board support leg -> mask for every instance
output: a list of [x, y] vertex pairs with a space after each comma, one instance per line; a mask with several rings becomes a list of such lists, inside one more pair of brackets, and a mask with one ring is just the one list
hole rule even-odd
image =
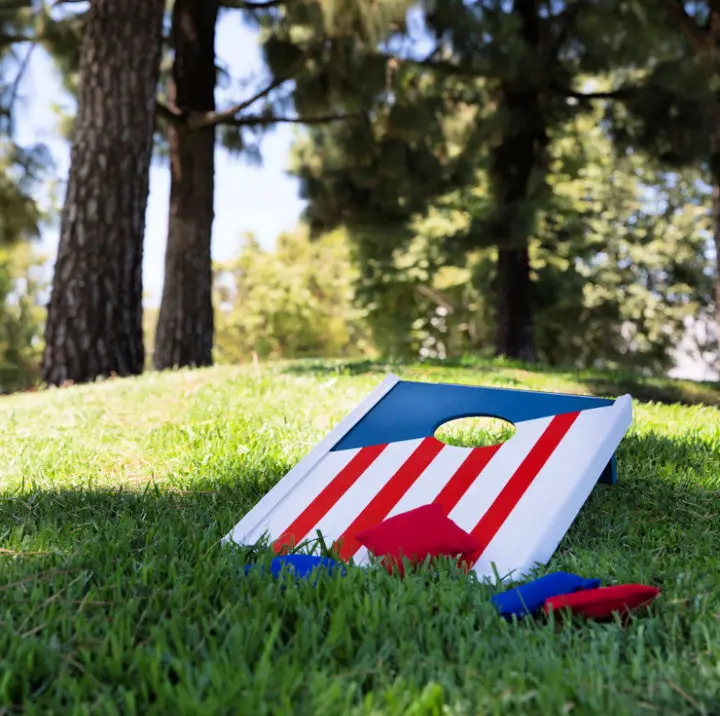
[[600, 476], [598, 483], [608, 485], [615, 485], [617, 482], [617, 474], [616, 457], [614, 456], [604, 469]]

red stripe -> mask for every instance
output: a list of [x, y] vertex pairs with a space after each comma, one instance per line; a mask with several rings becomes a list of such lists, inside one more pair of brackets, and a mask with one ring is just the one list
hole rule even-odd
[[501, 447], [502, 443], [495, 445], [473, 449], [440, 492], [433, 502], [440, 505], [447, 516], [461, 499], [478, 476]]
[[299, 544], [316, 524], [330, 511], [344, 494], [359, 478], [387, 446], [386, 443], [362, 448], [318, 495], [273, 544], [274, 552], [279, 553], [285, 547]]
[[361, 546], [355, 536], [359, 533], [382, 522], [427, 467], [443, 448], [444, 444], [433, 437], [429, 437], [424, 439], [414, 451], [345, 531], [338, 541], [342, 541], [339, 556], [344, 560], [350, 559], [358, 550]]
[[493, 503], [477, 524], [471, 533], [481, 544], [481, 549], [463, 559], [469, 565], [475, 564], [516, 506], [556, 448], [568, 432], [580, 413], [574, 412], [555, 416]]

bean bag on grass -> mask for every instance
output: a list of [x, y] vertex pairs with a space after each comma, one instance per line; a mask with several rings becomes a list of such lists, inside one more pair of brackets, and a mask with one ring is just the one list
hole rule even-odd
[[662, 592], [654, 587], [640, 584], [628, 584], [603, 587], [575, 593], [555, 596], [545, 601], [544, 610], [547, 615], [552, 611], [569, 609], [572, 614], [599, 621], [605, 621], [612, 620], [614, 613], [620, 613], [622, 617], [648, 605]]
[[[270, 573], [272, 577], [277, 578], [281, 576], [284, 568], [287, 568], [287, 573], [293, 573], [296, 578], [307, 579], [315, 570], [320, 571], [324, 569], [331, 574], [335, 571], [339, 571], [342, 576], [347, 572], [343, 564], [331, 559], [312, 555], [296, 554], [292, 554], [273, 558], [270, 563]], [[245, 565], [245, 573], [246, 575], [254, 568], [259, 565], [254, 564]], [[264, 570], [264, 564], [259, 567]]]
[[403, 558], [414, 565], [422, 563], [429, 557], [447, 556], [451, 557], [464, 556], [480, 549], [480, 543], [447, 517], [440, 505], [430, 504], [391, 517], [372, 528], [363, 531], [356, 535], [357, 540], [377, 557], [383, 557], [383, 563], [391, 574], [396, 567], [402, 577], [404, 574]]
[[601, 580], [592, 578], [584, 578], [570, 573], [560, 572], [554, 572], [520, 586], [493, 596], [491, 600], [500, 614], [508, 619], [514, 615], [520, 617], [535, 613], [542, 608], [548, 598], [582, 590], [594, 589], [600, 586]]

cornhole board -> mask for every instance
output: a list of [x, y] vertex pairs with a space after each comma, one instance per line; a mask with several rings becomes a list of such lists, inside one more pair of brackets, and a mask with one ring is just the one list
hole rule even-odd
[[[472, 566], [479, 578], [493, 578], [496, 573], [504, 580], [521, 578], [537, 565], [547, 563], [598, 481], [613, 485], [617, 480], [615, 451], [633, 420], [630, 394], [614, 400], [564, 394], [401, 380], [391, 374], [248, 512], [222, 541], [248, 545], [268, 536], [277, 554], [287, 546], [316, 540], [318, 530], [327, 544], [340, 544], [340, 557], [365, 565], [370, 557], [354, 536], [386, 518], [435, 501], [443, 506], [449, 517], [479, 540], [483, 548]], [[478, 416], [501, 418], [515, 425], [515, 434], [506, 442], [488, 447], [464, 448], [446, 445], [434, 437], [436, 430], [447, 421]]]

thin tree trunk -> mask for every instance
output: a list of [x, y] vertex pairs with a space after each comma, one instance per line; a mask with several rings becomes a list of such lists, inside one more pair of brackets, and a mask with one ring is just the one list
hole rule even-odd
[[80, 86], [71, 153], [71, 163], [46, 326], [43, 377], [46, 383], [85, 382], [114, 374], [124, 376], [141, 373], [144, 366], [142, 318], [142, 257], [161, 45], [165, 0], [93, 0], [87, 13], [80, 60]]
[[[169, 127], [171, 175], [169, 230], [167, 240], [164, 287], [156, 334], [153, 361], [158, 370], [178, 367], [211, 365], [213, 361], [214, 321], [212, 298], [211, 240], [213, 219], [215, 130], [212, 126], [194, 131], [181, 123]], [[173, 67], [174, 105], [185, 114], [214, 111], [215, 107], [214, 94], [216, 79], [214, 44], [218, 5], [215, 0], [176, 0], [173, 15], [174, 62]]]
[[[545, 176], [546, 151], [549, 141], [546, 122], [536, 81], [520, 72], [518, 77], [501, 84], [503, 110], [505, 114], [506, 130], [500, 144], [491, 151], [490, 179], [496, 205], [495, 227], [498, 249], [495, 285], [496, 313], [495, 352], [499, 355], [531, 362], [536, 359], [533, 320], [533, 289], [528, 247], [539, 200], [536, 194], [542, 181], [534, 185], [537, 176]], [[529, 58], [537, 62], [540, 38], [539, 0], [516, 0], [515, 8], [522, 25], [522, 32]]]

